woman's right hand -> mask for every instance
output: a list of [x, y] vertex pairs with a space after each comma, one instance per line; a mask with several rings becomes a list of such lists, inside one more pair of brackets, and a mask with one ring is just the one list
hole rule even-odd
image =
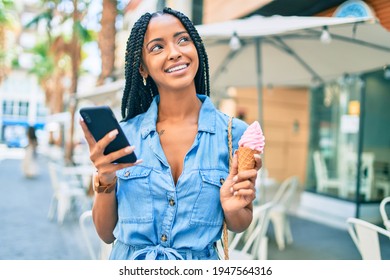
[[124, 168], [133, 166], [138, 164], [142, 162], [142, 160], [138, 160], [134, 163], [112, 163], [113, 161], [133, 152], [134, 152], [135, 148], [134, 146], [129, 146], [119, 150], [106, 155], [103, 153], [105, 149], [111, 141], [113, 141], [118, 133], [116, 129], [106, 134], [103, 138], [96, 142], [94, 138], [87, 127], [84, 121], [80, 118], [80, 124], [84, 134], [87, 143], [89, 147], [90, 155], [90, 159], [97, 170], [99, 177], [99, 182], [105, 185], [112, 183], [116, 175], [116, 171]]

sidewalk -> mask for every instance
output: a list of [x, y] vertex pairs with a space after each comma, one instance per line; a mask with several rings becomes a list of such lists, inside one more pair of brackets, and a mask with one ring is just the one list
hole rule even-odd
[[[16, 156], [11, 159], [4, 159], [0, 160], [0, 205], [0, 245], [0, 260], [76, 260], [89, 259], [86, 246], [83, 242], [79, 225], [77, 220], [66, 220], [63, 225], [58, 225], [56, 221], [50, 221], [47, 217], [52, 194], [51, 184], [47, 168], [47, 163], [45, 158], [40, 155], [40, 176], [35, 179], [27, 179], [23, 177], [21, 170], [21, 161], [20, 157]], [[15, 155], [20, 155], [20, 151], [15, 151]]]

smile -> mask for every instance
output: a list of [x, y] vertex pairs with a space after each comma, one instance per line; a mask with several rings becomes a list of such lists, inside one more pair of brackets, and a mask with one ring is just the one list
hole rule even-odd
[[182, 70], [188, 67], [188, 65], [187, 64], [184, 64], [180, 65], [170, 68], [166, 70], [165, 71], [165, 72], [170, 73], [177, 71]]

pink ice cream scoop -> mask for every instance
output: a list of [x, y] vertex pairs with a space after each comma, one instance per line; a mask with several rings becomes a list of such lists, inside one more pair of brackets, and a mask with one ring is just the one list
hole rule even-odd
[[254, 121], [246, 130], [242, 136], [241, 137], [238, 143], [240, 148], [241, 147], [246, 147], [257, 151], [261, 153], [263, 153], [264, 148], [265, 144], [265, 137], [264, 137], [262, 129], [258, 121]]

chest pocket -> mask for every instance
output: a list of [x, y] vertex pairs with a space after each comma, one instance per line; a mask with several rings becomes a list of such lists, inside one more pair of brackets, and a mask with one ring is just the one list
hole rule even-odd
[[228, 173], [221, 170], [200, 170], [200, 174], [201, 180], [199, 194], [197, 198], [191, 215], [190, 224], [195, 225], [220, 226], [223, 224], [223, 213], [222, 208], [220, 202], [220, 188], [228, 175]]
[[119, 182], [117, 191], [118, 209], [118, 218], [120, 223], [147, 223], [153, 221], [153, 201], [150, 186], [150, 176], [151, 170], [140, 166], [136, 166], [130, 168], [124, 169], [117, 172], [118, 182]]

